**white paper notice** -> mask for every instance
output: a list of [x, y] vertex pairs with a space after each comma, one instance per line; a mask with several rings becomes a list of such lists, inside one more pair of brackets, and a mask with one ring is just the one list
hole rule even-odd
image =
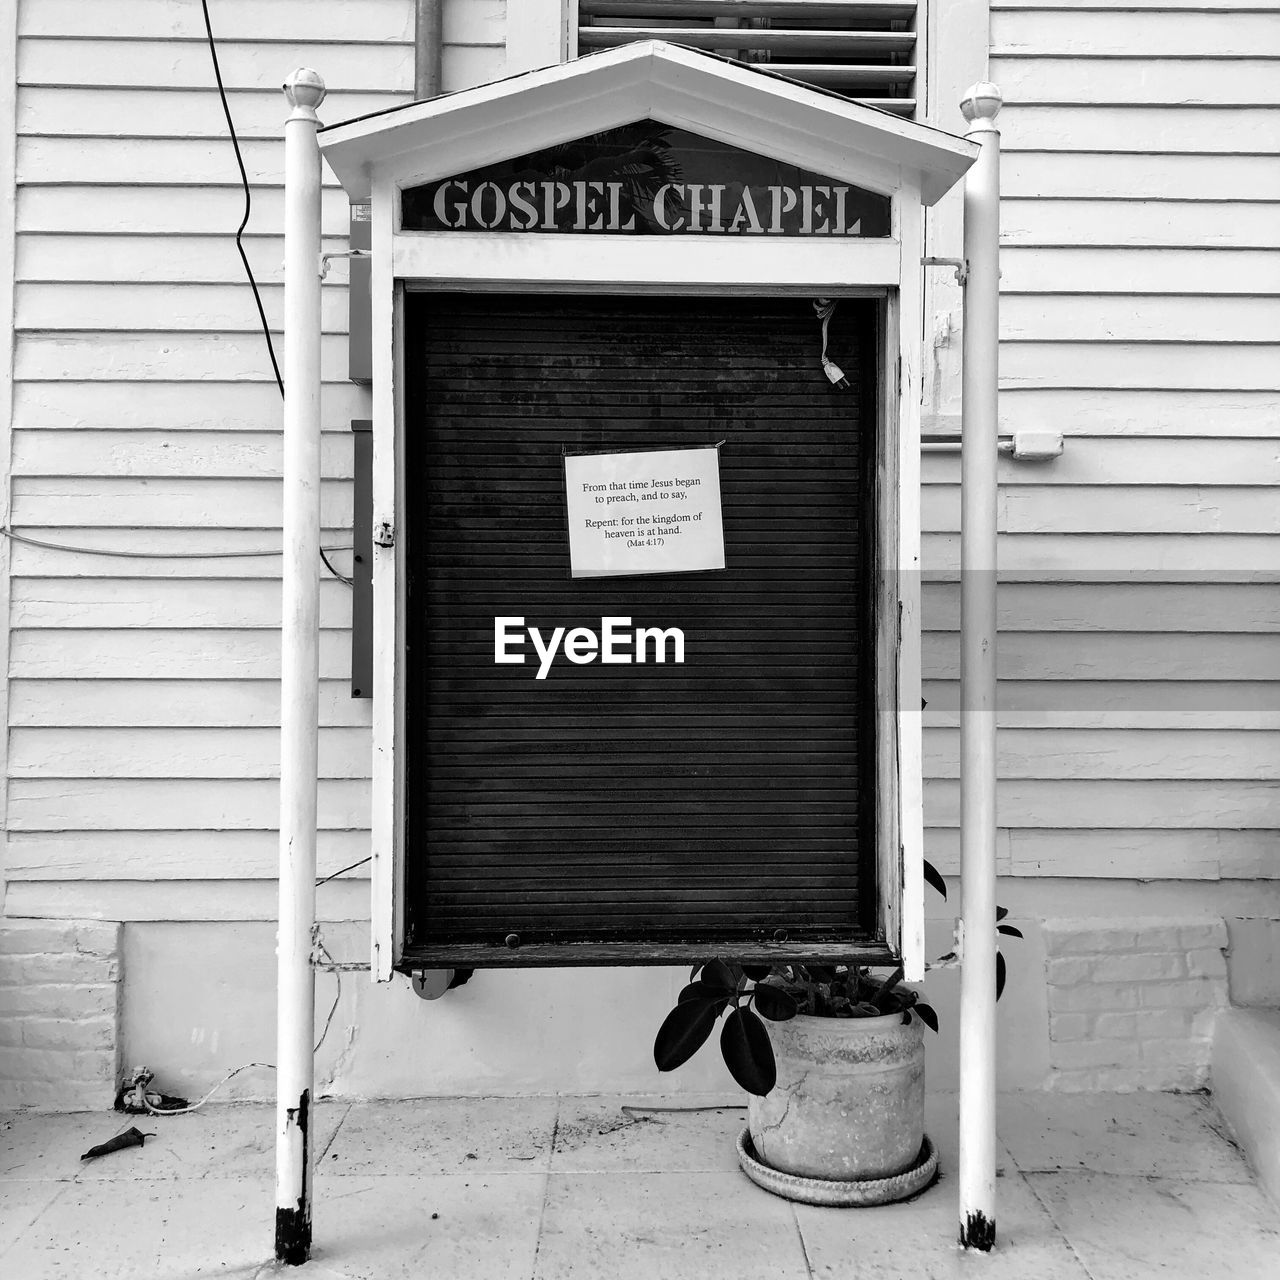
[[571, 568], [571, 577], [617, 576], [724, 569], [725, 557], [717, 447], [709, 447], [568, 456], [564, 457]]

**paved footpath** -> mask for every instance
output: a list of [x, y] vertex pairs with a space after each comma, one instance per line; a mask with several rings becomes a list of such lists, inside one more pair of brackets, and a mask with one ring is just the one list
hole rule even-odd
[[[744, 1122], [742, 1109], [623, 1113], [621, 1105], [674, 1100], [595, 1097], [440, 1099], [372, 1103], [329, 1101], [318, 1106], [314, 1261], [287, 1274], [323, 1280], [839, 1280], [931, 1280], [972, 1275], [987, 1280], [1248, 1280], [1280, 1276], [1280, 1213], [1258, 1186], [1205, 1096], [1164, 1094], [1090, 1095], [1014, 1094], [1000, 1100], [999, 1250], [990, 1257], [967, 1257], [956, 1248], [955, 1095], [930, 1098], [928, 1129], [940, 1152], [941, 1180], [911, 1203], [872, 1209], [821, 1209], [792, 1205], [750, 1184], [737, 1168], [733, 1143]], [[239, 1280], [271, 1275], [273, 1109], [264, 1105], [211, 1105], [191, 1115], [149, 1120], [109, 1112], [0, 1118], [0, 1274], [7, 1280], [174, 1280], [214, 1275]], [[157, 1135], [145, 1144], [81, 1165], [79, 1153], [133, 1123]]]

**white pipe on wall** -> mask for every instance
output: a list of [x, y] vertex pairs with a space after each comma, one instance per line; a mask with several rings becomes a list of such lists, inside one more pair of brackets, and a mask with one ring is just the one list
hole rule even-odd
[[1000, 136], [994, 122], [1003, 100], [997, 86], [981, 82], [969, 89], [960, 106], [970, 126], [965, 136], [981, 144], [981, 153], [966, 175], [964, 193], [964, 254], [968, 271], [964, 297], [961, 480], [961, 824], [962, 964], [960, 1025], [959, 1206], [960, 1242], [965, 1248], [988, 1251], [995, 1243], [996, 1051], [996, 734], [998, 371]]
[[292, 109], [285, 126], [285, 227], [283, 471], [283, 547], [278, 971], [275, 1256], [278, 1261], [297, 1266], [308, 1261], [311, 1243], [311, 1207], [314, 1004], [313, 934], [315, 902], [318, 750], [318, 692], [320, 509], [321, 168], [316, 110], [325, 96], [324, 82], [316, 72], [299, 68], [283, 87]]
[[415, 0], [415, 46], [414, 67], [415, 79], [414, 98], [420, 101], [439, 96], [442, 92], [443, 33], [442, 29], [444, 0]]

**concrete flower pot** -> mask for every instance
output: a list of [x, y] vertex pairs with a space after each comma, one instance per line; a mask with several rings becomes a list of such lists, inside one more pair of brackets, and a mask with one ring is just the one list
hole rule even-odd
[[911, 1167], [920, 1155], [924, 1134], [924, 1063], [923, 1022], [915, 1015], [894, 1014], [881, 1017], [841, 1019], [799, 1015], [789, 1020], [766, 1024], [777, 1062], [777, 1084], [765, 1097], [750, 1096], [748, 1125], [755, 1153], [766, 1165], [783, 1172], [830, 1180], [861, 1180], [893, 1177]]

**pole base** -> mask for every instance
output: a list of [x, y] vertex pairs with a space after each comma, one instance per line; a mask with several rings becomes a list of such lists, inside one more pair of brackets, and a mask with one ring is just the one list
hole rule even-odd
[[275, 1230], [275, 1257], [278, 1262], [293, 1266], [300, 1266], [309, 1261], [312, 1235], [310, 1217], [303, 1208], [277, 1208]]
[[959, 1243], [964, 1249], [984, 1252], [989, 1252], [994, 1248], [996, 1235], [995, 1223], [980, 1212], [969, 1214], [961, 1229]]

